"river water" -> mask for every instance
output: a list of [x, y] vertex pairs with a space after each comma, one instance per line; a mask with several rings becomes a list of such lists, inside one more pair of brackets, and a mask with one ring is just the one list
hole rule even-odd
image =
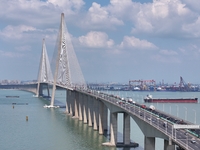
[[[65, 108], [49, 109], [42, 108], [44, 105], [50, 103], [50, 101], [44, 99], [33, 97], [33, 94], [25, 91], [9, 90], [0, 90], [0, 150], [9, 150], [13, 149], [18, 150], [56, 150], [54, 149], [64, 150], [129, 150], [126, 148], [119, 148], [102, 146], [102, 143], [110, 140], [103, 135], [99, 135], [97, 131], [93, 131], [92, 127], [89, 127], [81, 121], [72, 118], [65, 114]], [[156, 108], [174, 115], [192, 122], [196, 121], [199, 125], [200, 123], [199, 113], [200, 114], [199, 104], [166, 104], [153, 104]], [[104, 91], [105, 93], [119, 95], [122, 97], [131, 97], [139, 103], [143, 103], [143, 99], [147, 94], [151, 94], [155, 97], [196, 97], [200, 100], [200, 93], [198, 92], [151, 92], [152, 93], [147, 92], [119, 91], [114, 92], [110, 91]], [[131, 140], [138, 143], [139, 143], [140, 147], [134, 149], [136, 150], [143, 150], [144, 144], [144, 136], [139, 128], [131, 118]], [[56, 92], [56, 99], [55, 104], [61, 104], [65, 105], [66, 92], [61, 90]], [[119, 114], [118, 129], [118, 141], [122, 142], [122, 123], [121, 125], [122, 114]], [[163, 139], [156, 139], [156, 150], [163, 150]], [[18, 98], [5, 98], [8, 96], [21, 96]], [[29, 120], [25, 120], [27, 116]]]

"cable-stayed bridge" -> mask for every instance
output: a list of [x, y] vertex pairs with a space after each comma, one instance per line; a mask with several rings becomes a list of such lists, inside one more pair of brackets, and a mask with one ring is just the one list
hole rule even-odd
[[[144, 135], [144, 150], [155, 150], [155, 138], [160, 138], [164, 139], [164, 147], [160, 149], [169, 150], [174, 150], [178, 147], [179, 149], [196, 150], [200, 150], [200, 141], [198, 136], [188, 130], [191, 128], [199, 128], [199, 126], [188, 122], [185, 126], [178, 124], [172, 120], [180, 119], [160, 111], [155, 112], [155, 111], [144, 108], [142, 108], [140, 104], [127, 102], [118, 97], [111, 95], [88, 89], [74, 51], [72, 43], [64, 21], [64, 15], [62, 12], [61, 19], [60, 28], [57, 39], [54, 54], [50, 65], [44, 40], [43, 40], [41, 57], [39, 70], [38, 73], [38, 82], [26, 85], [20, 85], [19, 88], [33, 92], [38, 96], [44, 96], [43, 90], [47, 88], [48, 95], [51, 99], [51, 104], [45, 107], [54, 108], [54, 100], [56, 88], [60, 87], [66, 90], [67, 95], [66, 100], [66, 113], [74, 117], [72, 118], [77, 118], [81, 121], [99, 132], [100, 135], [107, 131], [109, 126], [110, 135], [109, 142], [103, 143], [106, 146], [110, 146], [133, 147], [138, 145], [131, 142], [130, 137], [131, 130], [130, 121], [131, 117], [137, 123]], [[118, 119], [118, 114], [123, 112], [123, 143], [117, 143]], [[49, 86], [52, 86], [52, 93], [49, 92]], [[167, 119], [168, 116], [172, 119]]]

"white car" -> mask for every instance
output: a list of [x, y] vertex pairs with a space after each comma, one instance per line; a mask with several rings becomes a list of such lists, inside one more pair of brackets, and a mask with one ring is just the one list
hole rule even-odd
[[196, 141], [193, 137], [191, 140], [191, 143], [195, 144], [196, 142]]

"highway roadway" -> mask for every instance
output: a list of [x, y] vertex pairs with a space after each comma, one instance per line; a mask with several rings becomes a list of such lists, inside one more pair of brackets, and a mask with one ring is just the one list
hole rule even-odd
[[199, 150], [200, 148], [200, 142], [199, 138], [196, 137], [190, 133], [189, 133], [187, 129], [174, 129], [173, 127], [175, 123], [170, 122], [170, 121], [165, 118], [161, 117], [157, 114], [156, 114], [152, 111], [148, 109], [141, 108], [141, 105], [136, 103], [128, 103], [128, 101], [125, 101], [120, 98], [113, 95], [111, 95], [99, 92], [100, 91], [84, 90], [86, 91], [81, 90], [81, 92], [83, 92], [95, 97], [98, 98], [108, 101], [119, 107], [123, 109], [127, 112], [132, 114], [143, 120], [147, 123], [148, 123], [154, 127], [158, 130], [162, 132], [172, 139], [173, 142], [180, 146], [180, 149], [181, 150], [182, 149], [181, 147], [185, 147], [183, 149], [192, 150]]

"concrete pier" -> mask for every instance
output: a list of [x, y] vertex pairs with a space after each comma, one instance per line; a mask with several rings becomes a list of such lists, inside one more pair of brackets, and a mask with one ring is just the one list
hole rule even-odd
[[172, 140], [167, 141], [169, 140], [164, 140], [164, 150], [175, 150], [176, 148], [175, 149], [175, 144], [170, 141]]
[[99, 108], [99, 115], [98, 113], [99, 117], [98, 115], [99, 121], [99, 134], [103, 134], [104, 133], [103, 130], [103, 110], [104, 106], [103, 108], [104, 105], [102, 101], [99, 101], [99, 106], [98, 104]]
[[92, 126], [92, 111], [93, 103], [90, 96], [88, 96], [88, 126]]
[[81, 93], [79, 93], [79, 106], [78, 104], [79, 108], [78, 106], [79, 110], [78, 113], [79, 111], [79, 116], [78, 116], [80, 121], [84, 120], [83, 119], [83, 114], [82, 113], [83, 101], [84, 103], [83, 98], [83, 94]]
[[87, 95], [83, 95], [83, 122], [86, 123], [87, 123], [88, 117], [87, 119], [88, 115], [87, 117], [88, 103], [88, 97], [87, 99], [88, 96]]
[[126, 113], [124, 113], [123, 128], [123, 139], [124, 145], [129, 145], [130, 143], [130, 115], [129, 115]]
[[98, 112], [99, 114], [98, 105], [98, 100], [96, 98], [92, 98], [93, 104], [93, 129], [96, 130], [98, 129], [97, 124], [98, 126]]
[[144, 140], [144, 145], [145, 143], [144, 147], [144, 150], [155, 150], [155, 137], [146, 137], [145, 135]]
[[79, 114], [78, 110], [79, 104], [79, 93], [75, 92], [74, 93], [74, 116], [72, 117], [79, 118]]
[[103, 145], [108, 146], [116, 146], [117, 142], [117, 117], [118, 117], [117, 113], [110, 113], [110, 142], [103, 143]]

